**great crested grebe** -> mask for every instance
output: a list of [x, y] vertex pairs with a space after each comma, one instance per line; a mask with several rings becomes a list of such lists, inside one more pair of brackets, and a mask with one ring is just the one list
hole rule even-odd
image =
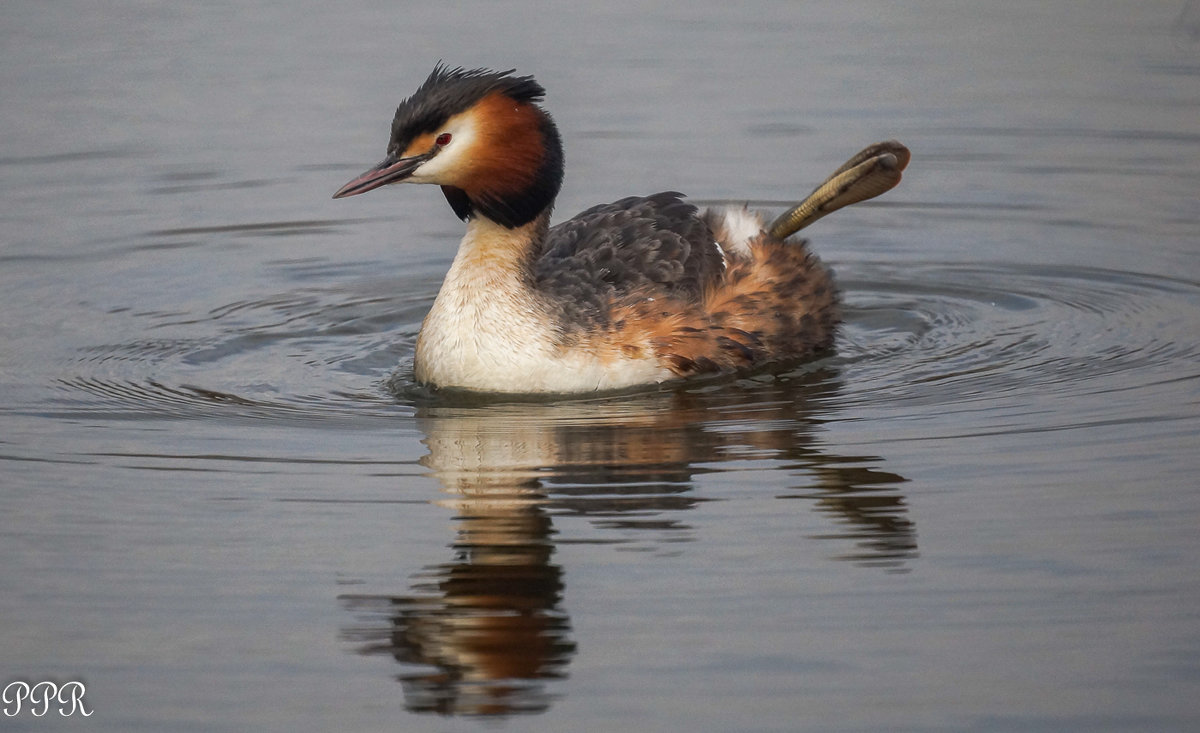
[[834, 209], [881, 194], [897, 184], [910, 152], [895, 141], [873, 144], [852, 158], [802, 202], [770, 223], [742, 206], [700, 212], [672, 191], [597, 206], [551, 228], [548, 220], [564, 174], [560, 136], [549, 114], [537, 106], [546, 92], [532, 77], [481, 69], [448, 68], [439, 64], [413, 95], [398, 105], [385, 160], [337, 190], [336, 199], [398, 182], [439, 184], [454, 213], [467, 222], [467, 231], [416, 341], [415, 379], [435, 387], [511, 393], [576, 393], [627, 388], [694, 376], [731, 373], [804, 359], [832, 346], [839, 321], [838, 292], [830, 274], [801, 240], [787, 241], [788, 236]]

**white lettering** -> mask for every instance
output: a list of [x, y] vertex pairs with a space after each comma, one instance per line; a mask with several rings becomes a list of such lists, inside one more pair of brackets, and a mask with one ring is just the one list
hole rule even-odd
[[68, 718], [78, 712], [85, 717], [91, 716], [94, 711], [88, 710], [84, 703], [86, 688], [82, 682], [72, 681], [64, 683], [61, 687], [52, 681], [41, 681], [32, 686], [27, 682], [18, 680], [10, 683], [4, 688], [0, 701], [3, 705], [3, 712], [6, 717], [14, 717], [20, 714], [27, 703], [29, 712], [35, 717], [43, 717], [49, 712], [51, 705], [57, 702], [59, 714]]
[[57, 695], [57, 685], [49, 681], [43, 681], [34, 685], [31, 689], [29, 700], [32, 705], [42, 704], [41, 711], [31, 708], [32, 714], [36, 717], [41, 717], [45, 715], [49, 712], [50, 705]]
[[[76, 681], [70, 681], [63, 685], [59, 690], [57, 698], [60, 705], [59, 713], [64, 717], [69, 717], [74, 714], [77, 710], [85, 717], [91, 716], [94, 711], [87, 710], [83, 703], [83, 697], [86, 693], [86, 689], [83, 683]], [[68, 699], [70, 703], [70, 710], [65, 712], [62, 706], [67, 704]], [[69, 692], [70, 692], [70, 698], [63, 698]]]
[[13, 717], [17, 715], [21, 712], [22, 701], [28, 699], [30, 691], [30, 687], [27, 682], [19, 681], [14, 681], [5, 687], [3, 692], [2, 701], [4, 704], [4, 715], [8, 717]]

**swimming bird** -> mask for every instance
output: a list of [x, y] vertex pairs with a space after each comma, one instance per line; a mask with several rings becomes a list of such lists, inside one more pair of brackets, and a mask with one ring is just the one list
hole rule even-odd
[[439, 63], [420, 87], [397, 107], [385, 159], [335, 192], [338, 199], [399, 182], [439, 185], [454, 213], [466, 223], [466, 233], [418, 335], [414, 365], [415, 380], [431, 387], [503, 393], [580, 393], [642, 387], [679, 379], [748, 371], [810, 359], [832, 347], [839, 322], [839, 294], [830, 273], [809, 250], [806, 241], [788, 239], [798, 230], [837, 208], [881, 194], [897, 184], [910, 152], [894, 140], [869, 146], [836, 171], [806, 199], [771, 222], [741, 205], [700, 211], [675, 191], [631, 197], [593, 207], [553, 227], [548, 222], [565, 173], [560, 135], [550, 115], [539, 106], [546, 92], [533, 77], [485, 69], [450, 68]]

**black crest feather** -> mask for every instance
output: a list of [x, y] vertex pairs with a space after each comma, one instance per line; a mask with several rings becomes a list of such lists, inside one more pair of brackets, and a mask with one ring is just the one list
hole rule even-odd
[[461, 67], [449, 68], [439, 62], [419, 89], [398, 105], [392, 127], [390, 152], [404, 149], [411, 140], [421, 134], [436, 131], [448, 118], [465, 110], [490, 93], [499, 92], [519, 102], [537, 103], [543, 99], [546, 90], [531, 76], [513, 76], [514, 69], [499, 72], [481, 68], [467, 70]]

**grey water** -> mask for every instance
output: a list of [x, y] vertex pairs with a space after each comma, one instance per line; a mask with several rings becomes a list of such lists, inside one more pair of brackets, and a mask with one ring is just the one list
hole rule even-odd
[[[1193, 2], [994, 3], [835, 1], [727, 3], [291, 3], [7, 2], [0, 20], [0, 684], [82, 681], [90, 717], [4, 706], [4, 730], [211, 731], [1135, 731], [1200, 729], [1200, 8]], [[846, 292], [846, 320], [835, 354], [783, 374], [639, 394], [530, 403], [446, 401], [411, 384], [413, 343], [462, 230], [434, 187], [398, 187], [334, 202], [332, 192], [383, 155], [392, 111], [439, 60], [537, 75], [566, 143], [567, 179], [556, 218], [627, 195], [679, 189], [703, 204], [743, 203], [778, 212], [868, 142], [897, 137], [914, 155], [898, 189], [816, 223], [807, 234]]]

